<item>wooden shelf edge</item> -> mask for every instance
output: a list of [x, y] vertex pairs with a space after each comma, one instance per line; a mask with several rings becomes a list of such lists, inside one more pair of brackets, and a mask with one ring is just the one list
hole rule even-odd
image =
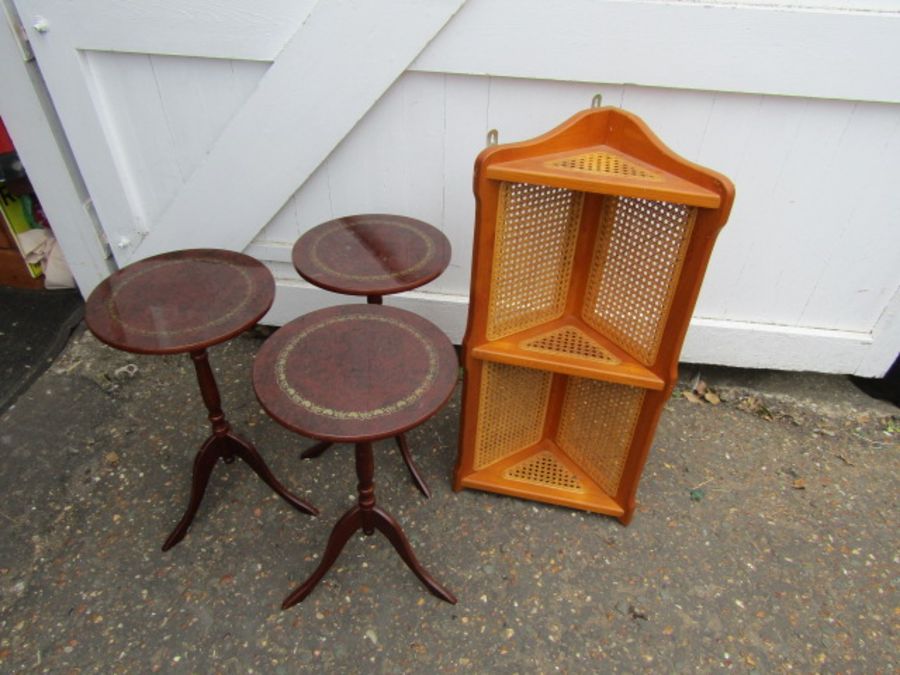
[[[463, 487], [501, 494], [508, 496], [584, 510], [621, 518], [624, 514], [624, 509], [609, 496], [549, 439], [544, 439], [538, 443], [523, 449], [484, 468], [473, 472], [461, 478], [461, 483]], [[581, 493], [544, 486], [539, 486], [505, 478], [501, 475], [508, 468], [543, 450], [549, 450], [570, 470], [577, 475], [579, 479], [586, 487], [586, 491]]]
[[[492, 164], [486, 167], [485, 177], [495, 180], [543, 185], [599, 194], [666, 201], [704, 208], [718, 208], [721, 204], [721, 196], [713, 191], [676, 176], [658, 167], [654, 167], [614, 147], [603, 145], [579, 148], [577, 152], [569, 151], [553, 153], [527, 158]], [[642, 180], [606, 174], [593, 174], [548, 166], [548, 162], [575, 154], [589, 153], [593, 151], [611, 152], [635, 165], [649, 169], [661, 176], [663, 181]]]
[[[666, 385], [665, 380], [632, 357], [598, 331], [587, 324], [578, 316], [569, 314], [497, 340], [481, 342], [472, 346], [472, 355], [478, 359], [620, 384], [654, 390], [663, 390]], [[620, 362], [612, 363], [571, 354], [522, 348], [522, 344], [565, 328], [575, 329], [587, 339]]]

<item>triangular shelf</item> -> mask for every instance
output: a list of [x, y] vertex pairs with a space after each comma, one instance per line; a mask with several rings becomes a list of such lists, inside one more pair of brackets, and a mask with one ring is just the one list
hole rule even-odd
[[475, 357], [484, 360], [545, 370], [592, 379], [596, 379], [650, 389], [660, 390], [665, 386], [662, 378], [630, 356], [598, 332], [588, 326], [578, 317], [567, 316], [500, 339], [473, 346], [472, 352]]
[[572, 491], [581, 494], [586, 492], [579, 478], [557, 459], [553, 453], [547, 450], [543, 450], [508, 468], [503, 473], [503, 477], [508, 480]]
[[515, 453], [463, 478], [462, 485], [470, 488], [487, 490], [511, 496], [522, 497], [567, 506], [618, 517], [624, 515], [624, 509], [571, 460], [552, 440], [544, 439], [539, 443]]
[[489, 179], [544, 185], [588, 192], [673, 202], [707, 208], [717, 208], [722, 200], [719, 194], [655, 167], [608, 145], [598, 145], [590, 147], [508, 161], [489, 165], [485, 173]]

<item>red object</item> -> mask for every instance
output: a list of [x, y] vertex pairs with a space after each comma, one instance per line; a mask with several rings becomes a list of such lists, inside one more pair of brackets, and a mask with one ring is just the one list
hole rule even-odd
[[0, 154], [10, 153], [15, 151], [13, 143], [3, 123], [2, 118], [0, 118]]

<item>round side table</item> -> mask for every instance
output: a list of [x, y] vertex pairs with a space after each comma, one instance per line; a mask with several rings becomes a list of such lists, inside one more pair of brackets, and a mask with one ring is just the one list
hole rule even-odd
[[88, 327], [99, 340], [117, 349], [140, 354], [164, 354], [189, 353], [194, 364], [202, 397], [207, 409], [212, 431], [194, 458], [190, 498], [187, 510], [162, 547], [165, 552], [183, 539], [198, 509], [217, 459], [230, 463], [238, 456], [277, 494], [298, 510], [313, 515], [319, 514], [314, 506], [290, 493], [275, 477], [253, 445], [233, 432], [222, 410], [218, 388], [208, 360], [207, 347], [226, 341], [253, 326], [268, 310], [273, 302], [275, 286], [271, 273], [260, 262], [243, 254], [213, 249], [192, 249], [163, 254], [140, 261], [115, 272], [92, 292], [86, 303], [85, 318]]
[[[314, 227], [299, 238], [293, 247], [292, 260], [295, 268], [301, 277], [315, 286], [341, 294], [366, 296], [368, 304], [382, 304], [383, 296], [411, 290], [432, 281], [445, 270], [450, 261], [451, 247], [445, 235], [431, 225], [416, 219], [391, 214], [362, 214], [331, 220]], [[396, 441], [413, 480], [425, 497], [430, 497], [430, 491], [415, 465], [404, 435], [398, 433]], [[308, 459], [320, 456], [333, 444], [325, 440], [306, 450], [301, 456]]]
[[303, 600], [331, 567], [349, 538], [360, 528], [368, 536], [376, 529], [386, 536], [404, 561], [433, 595], [455, 604], [456, 598], [433, 579], [418, 562], [398, 522], [375, 503], [373, 441], [402, 433], [434, 415], [446, 403], [454, 388], [458, 373], [457, 357], [449, 340], [433, 324], [405, 310], [372, 305], [343, 305], [313, 312], [284, 325], [265, 342], [254, 361], [253, 381], [258, 400], [270, 416], [284, 426], [303, 435], [330, 441], [354, 443], [359, 501], [339, 519], [330, 536], [321, 561], [311, 576], [283, 601], [285, 609]]

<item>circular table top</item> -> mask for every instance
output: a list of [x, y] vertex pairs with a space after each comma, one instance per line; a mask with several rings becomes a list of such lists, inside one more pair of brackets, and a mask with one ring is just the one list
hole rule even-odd
[[244, 254], [216, 249], [193, 249], [162, 254], [136, 262], [112, 274], [92, 292], [86, 303], [85, 318], [89, 329], [102, 341], [116, 348], [131, 352], [149, 354], [165, 354], [195, 351], [227, 340], [253, 326], [270, 308], [274, 299], [275, 285], [272, 275], [262, 263]]
[[442, 407], [452, 393], [458, 374], [458, 360], [450, 340], [432, 323], [408, 311], [386, 306], [353, 304], [328, 308], [305, 315], [285, 325], [269, 338], [256, 356], [253, 369], [253, 382], [257, 397], [268, 414], [284, 426], [307, 436], [331, 441], [352, 442], [383, 438], [401, 433], [421, 423]]
[[386, 295], [410, 290], [431, 281], [442, 273], [449, 263], [451, 248], [447, 237], [433, 226], [416, 219], [388, 214], [360, 214], [324, 222], [301, 236], [293, 246], [292, 261], [300, 276], [312, 284], [334, 292], [356, 295]]

